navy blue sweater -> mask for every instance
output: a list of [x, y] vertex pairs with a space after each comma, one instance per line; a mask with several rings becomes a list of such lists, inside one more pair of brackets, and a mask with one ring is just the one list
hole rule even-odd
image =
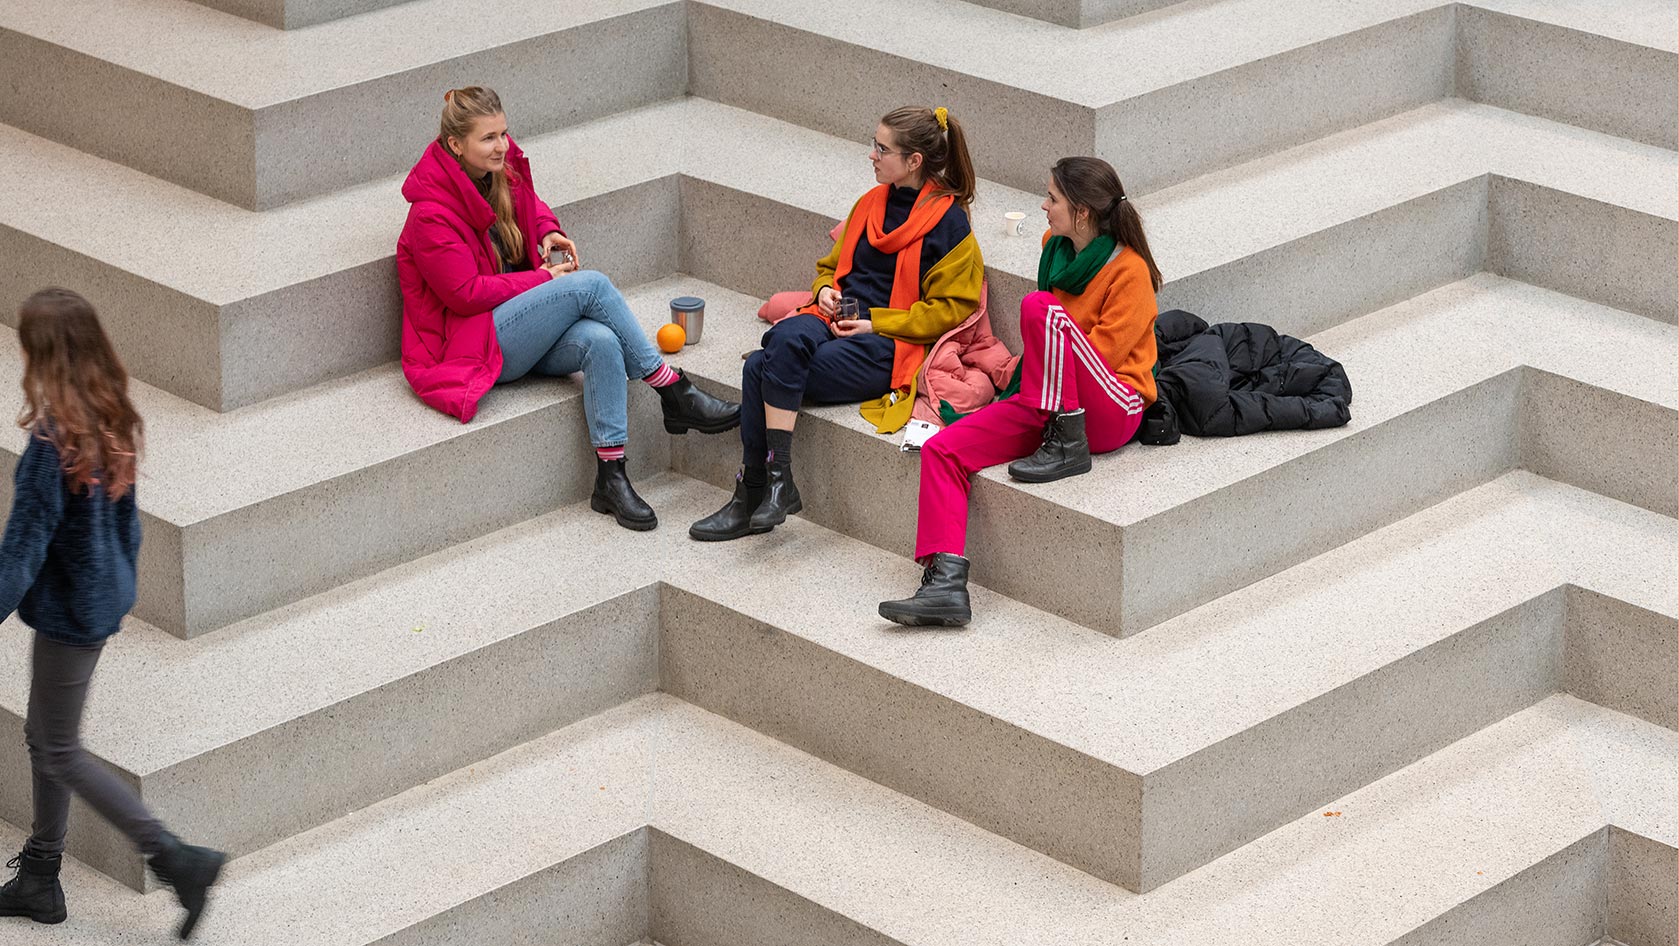
[[[866, 230], [861, 236], [854, 251], [852, 271], [842, 279], [845, 297], [858, 298], [864, 311], [873, 308], [889, 308], [898, 255], [881, 252], [871, 244]], [[970, 234], [970, 222], [966, 212], [954, 202], [942, 218], [923, 239], [918, 275], [924, 278], [930, 268], [944, 258]], [[907, 220], [920, 192], [918, 188], [890, 187], [882, 227], [883, 233], [890, 233]]]
[[51, 639], [68, 644], [95, 644], [114, 634], [136, 598], [136, 560], [142, 538], [133, 488], [120, 499], [112, 502], [98, 483], [77, 494], [71, 491], [57, 450], [50, 441], [32, 435], [15, 471], [13, 504], [0, 547], [0, 621], [17, 611], [26, 624]]

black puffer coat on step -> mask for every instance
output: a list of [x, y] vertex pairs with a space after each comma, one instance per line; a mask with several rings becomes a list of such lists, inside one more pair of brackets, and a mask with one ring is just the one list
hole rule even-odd
[[1181, 310], [1170, 310], [1157, 316], [1156, 330], [1160, 367], [1156, 380], [1161, 409], [1150, 411], [1157, 423], [1140, 432], [1145, 442], [1170, 443], [1178, 439], [1172, 421], [1185, 432], [1198, 436], [1239, 436], [1266, 430], [1317, 429], [1341, 426], [1350, 421], [1351, 385], [1342, 366], [1304, 342], [1257, 323], [1224, 323], [1209, 327], [1201, 318]]

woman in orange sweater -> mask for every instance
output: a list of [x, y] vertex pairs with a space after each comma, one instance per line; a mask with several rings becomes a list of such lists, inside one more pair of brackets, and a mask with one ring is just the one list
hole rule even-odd
[[1024, 347], [1020, 392], [958, 421], [928, 440], [922, 450], [916, 558], [925, 568], [921, 587], [912, 598], [880, 603], [879, 614], [904, 625], [964, 626], [971, 617], [967, 584], [969, 561], [964, 557], [970, 477], [982, 468], [1008, 461], [1011, 478], [1030, 483], [1048, 482], [1090, 471], [1092, 454], [1116, 450], [1134, 436], [1146, 407], [1154, 400], [1156, 291], [1162, 280], [1148, 246], [1140, 217], [1110, 164], [1094, 157], [1068, 157], [1054, 165], [1043, 206], [1049, 221], [1039, 268], [1038, 290], [1022, 300], [1021, 329]]

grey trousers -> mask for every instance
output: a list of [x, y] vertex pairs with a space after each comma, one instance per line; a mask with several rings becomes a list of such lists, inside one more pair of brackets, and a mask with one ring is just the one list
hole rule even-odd
[[78, 734], [92, 674], [104, 647], [103, 643], [81, 646], [59, 643], [37, 633], [33, 641], [31, 686], [25, 735], [32, 764], [35, 826], [26, 846], [34, 856], [51, 857], [63, 854], [72, 792], [76, 794], [131, 839], [146, 857], [161, 853], [169, 836], [134, 791], [84, 751]]

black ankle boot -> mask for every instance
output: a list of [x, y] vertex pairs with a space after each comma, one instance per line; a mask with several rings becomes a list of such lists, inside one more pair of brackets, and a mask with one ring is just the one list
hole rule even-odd
[[8, 862], [7, 867], [19, 871], [13, 879], [0, 888], [0, 917], [28, 917], [37, 923], [54, 924], [63, 922], [67, 916], [63, 892], [59, 879], [62, 857], [41, 858], [33, 856], [25, 850]]
[[1086, 432], [1084, 410], [1052, 414], [1046, 424], [1043, 442], [1037, 451], [1029, 457], [1012, 462], [1008, 467], [1008, 473], [1013, 479], [1031, 483], [1044, 483], [1087, 472], [1091, 469], [1091, 459]]
[[591, 508], [596, 512], [613, 515], [621, 527], [635, 531], [648, 531], [657, 527], [657, 518], [653, 509], [636, 493], [627, 476], [623, 459], [609, 461], [598, 459], [596, 480], [590, 502]]
[[680, 380], [655, 389], [661, 397], [664, 427], [670, 434], [682, 434], [692, 429], [707, 434], [725, 432], [736, 428], [740, 422], [740, 404], [725, 401], [710, 395], [693, 384], [681, 369], [676, 369]]
[[785, 459], [774, 457], [768, 464], [766, 485], [763, 498], [752, 514], [749, 524], [749, 532], [756, 534], [766, 533], [784, 522], [788, 516], [801, 511], [802, 503], [792, 472], [791, 458]]
[[912, 598], [880, 603], [878, 611], [883, 618], [907, 626], [964, 626], [971, 620], [969, 595], [966, 587], [970, 563], [962, 556], [951, 553], [935, 553], [924, 570], [921, 585]]
[[185, 844], [171, 836], [164, 851], [148, 860], [150, 867], [159, 880], [173, 889], [180, 904], [187, 911], [177, 935], [183, 940], [190, 938], [206, 907], [209, 889], [215, 884], [227, 856], [220, 851]]
[[689, 530], [690, 537], [698, 541], [725, 541], [740, 538], [749, 534], [749, 523], [752, 515], [763, 499], [766, 487], [762, 485], [748, 486], [745, 482], [743, 473], [738, 473], [733, 493], [727, 503], [715, 513], [692, 524]]

